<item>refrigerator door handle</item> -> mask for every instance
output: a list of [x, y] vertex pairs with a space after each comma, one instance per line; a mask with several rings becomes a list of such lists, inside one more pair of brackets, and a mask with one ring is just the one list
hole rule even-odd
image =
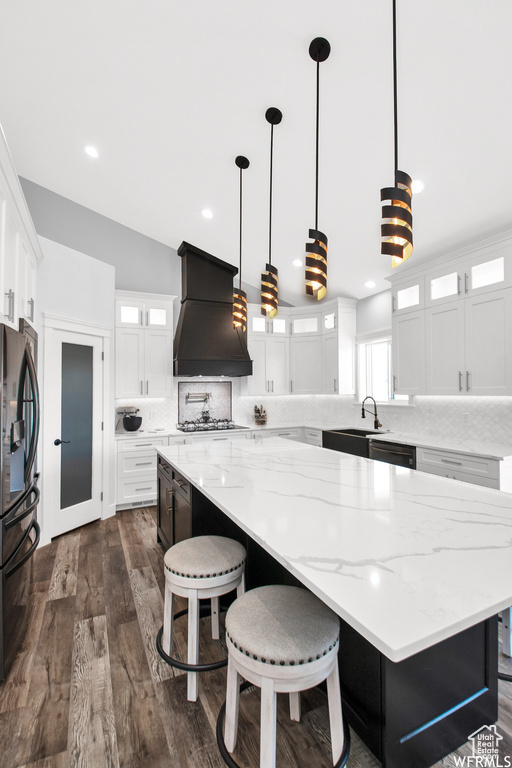
[[[36, 536], [29, 549], [18, 562], [14, 562], [12, 565], [8, 566], [4, 573], [7, 580], [10, 577], [30, 558], [39, 544], [40, 536], [40, 527], [37, 521], [33, 520], [32, 524], [27, 534], [28, 537], [31, 531], [35, 529]], [[23, 542], [26, 542], [26, 537], [24, 537]], [[14, 554], [13, 561], [16, 557]]]
[[35, 365], [30, 348], [27, 344], [25, 352], [26, 362], [30, 382], [32, 390], [32, 411], [33, 415], [32, 430], [25, 471], [25, 484], [30, 480], [32, 471], [34, 465], [40, 426], [40, 404], [38, 383]]
[[31, 494], [35, 494], [35, 498], [33, 502], [20, 514], [15, 516], [6, 522], [4, 526], [5, 530], [8, 530], [16, 525], [27, 516], [34, 511], [38, 504], [40, 499], [40, 491], [38, 487], [34, 483], [29, 492], [24, 498], [26, 500]]

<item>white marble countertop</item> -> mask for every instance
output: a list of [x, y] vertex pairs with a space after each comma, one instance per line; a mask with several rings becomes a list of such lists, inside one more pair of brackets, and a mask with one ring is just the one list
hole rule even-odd
[[249, 440], [162, 447], [157, 451], [329, 606], [392, 661], [401, 660], [491, 616], [512, 603], [512, 495], [485, 488], [279, 438]]
[[413, 433], [387, 432], [382, 435], [375, 435], [374, 439], [396, 442], [420, 447], [435, 448], [441, 450], [452, 452], [470, 454], [501, 460], [512, 458], [512, 444], [508, 445], [477, 440], [452, 438], [431, 434]]
[[[472, 454], [502, 460], [512, 458], [512, 444], [504, 444], [468, 439], [460, 439], [447, 436], [425, 433], [405, 433], [396, 431], [382, 430], [374, 439], [396, 442], [422, 447], [429, 447], [452, 452]], [[243, 425], [253, 432], [279, 430], [305, 427], [318, 430], [347, 429], [353, 428], [364, 429], [368, 428], [368, 432], [372, 433], [372, 422], [369, 417], [366, 422], [360, 419], [356, 424], [347, 425], [346, 423], [302, 420], [298, 422], [269, 422], [263, 426], [252, 423]], [[148, 428], [133, 432], [116, 433], [116, 439], [148, 437], [168, 436], [181, 437], [192, 434], [205, 434], [200, 432], [194, 433], [185, 433], [176, 429], [159, 428], [153, 429]]]

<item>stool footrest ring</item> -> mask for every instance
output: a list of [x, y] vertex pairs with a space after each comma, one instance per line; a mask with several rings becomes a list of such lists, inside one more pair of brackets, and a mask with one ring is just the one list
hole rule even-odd
[[[164, 651], [162, 645], [163, 625], [157, 634], [156, 643], [157, 650], [161, 658], [169, 665], [185, 671], [193, 671], [198, 672], [209, 671], [221, 668], [227, 665], [228, 661], [227, 657], [218, 661], [205, 664], [198, 664], [196, 665], [183, 662], [170, 656]], [[209, 615], [211, 610], [209, 605], [201, 605], [199, 609], [201, 615]], [[189, 613], [188, 609], [184, 609], [173, 615], [173, 621]]]
[[[216, 730], [216, 735], [217, 743], [221, 756], [226, 764], [230, 768], [242, 768], [239, 764], [235, 762], [231, 755], [228, 751], [224, 741], [223, 728], [225, 718], [226, 702], [224, 702], [221, 708], [217, 719]], [[348, 760], [350, 749], [350, 733], [344, 712], [343, 715], [343, 724], [344, 740], [342, 752], [338, 760], [332, 768], [344, 768]], [[251, 687], [252, 683], [245, 682], [240, 685], [240, 693], [244, 692], [247, 688]]]

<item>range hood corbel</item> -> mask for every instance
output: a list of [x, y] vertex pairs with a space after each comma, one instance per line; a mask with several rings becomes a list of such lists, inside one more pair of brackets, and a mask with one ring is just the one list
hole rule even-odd
[[233, 278], [239, 272], [237, 268], [186, 242], [182, 242], [178, 249], [178, 254], [182, 259], [182, 302], [174, 342], [174, 376], [226, 376], [231, 377], [252, 375], [252, 363], [247, 348], [245, 334], [233, 326]]

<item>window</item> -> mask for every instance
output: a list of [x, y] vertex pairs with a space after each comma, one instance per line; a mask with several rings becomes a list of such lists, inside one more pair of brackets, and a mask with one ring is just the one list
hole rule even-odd
[[359, 400], [371, 395], [377, 402], [384, 403], [399, 401], [409, 402], [409, 395], [397, 395], [392, 392], [392, 368], [391, 339], [388, 337], [367, 341], [358, 345], [358, 388]]

